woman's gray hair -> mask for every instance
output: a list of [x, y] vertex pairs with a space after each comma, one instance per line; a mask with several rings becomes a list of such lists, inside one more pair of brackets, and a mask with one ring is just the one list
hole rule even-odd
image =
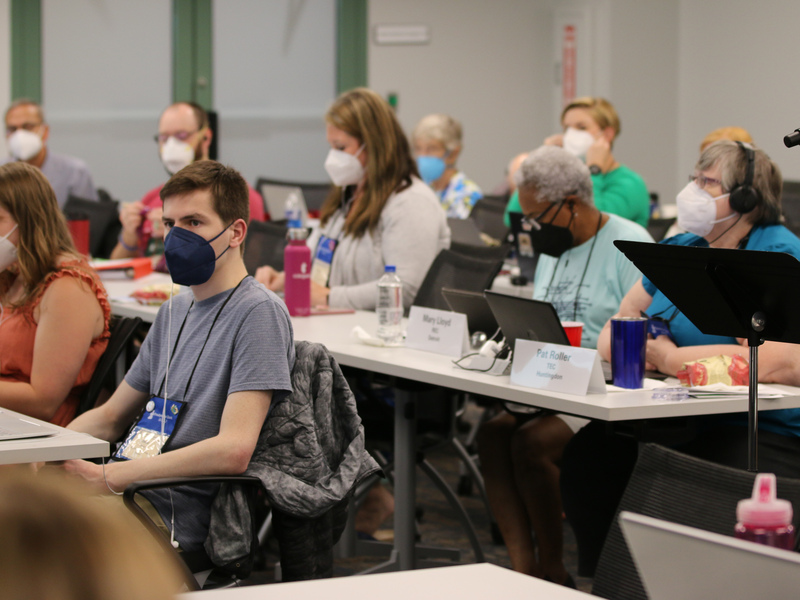
[[421, 119], [414, 129], [412, 136], [412, 140], [422, 140], [426, 139], [438, 141], [442, 143], [447, 151], [453, 151], [462, 147], [462, 126], [456, 119], [445, 114], [432, 114]]
[[591, 176], [589, 170], [581, 160], [561, 147], [545, 145], [531, 152], [521, 165], [515, 176], [515, 180], [519, 188], [534, 188], [538, 200], [553, 203], [559, 202], [568, 196], [575, 195], [585, 204], [593, 206], [593, 190]]
[[728, 140], [720, 140], [708, 146], [702, 153], [695, 167], [696, 172], [706, 171], [715, 167], [720, 171], [721, 184], [724, 191], [728, 192], [745, 182], [748, 165], [747, 151], [741, 146], [750, 147], [754, 152], [755, 158], [753, 188], [758, 191], [760, 198], [755, 208], [752, 212], [753, 224], [764, 224], [779, 223], [782, 214], [781, 201], [783, 181], [780, 169], [764, 151], [750, 144], [736, 142]]

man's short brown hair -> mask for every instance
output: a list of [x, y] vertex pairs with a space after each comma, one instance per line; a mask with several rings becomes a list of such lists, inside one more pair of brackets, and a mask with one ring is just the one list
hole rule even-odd
[[209, 190], [212, 197], [212, 207], [226, 226], [238, 219], [242, 219], [249, 224], [249, 191], [247, 183], [239, 172], [233, 168], [211, 160], [200, 160], [192, 163], [179, 171], [171, 177], [161, 190], [160, 195], [163, 203], [170, 196], [181, 195], [200, 190]]

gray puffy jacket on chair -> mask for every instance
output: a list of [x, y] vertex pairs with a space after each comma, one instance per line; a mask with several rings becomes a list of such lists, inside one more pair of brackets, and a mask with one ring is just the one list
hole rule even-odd
[[[336, 361], [322, 344], [296, 342], [296, 360], [292, 373], [293, 393], [272, 407], [245, 475], [257, 476], [263, 484], [274, 513], [275, 528], [280, 546], [284, 580], [326, 576], [328, 562], [332, 560], [332, 546], [343, 529], [347, 499], [359, 481], [380, 469], [364, 448], [364, 432], [353, 395]], [[240, 490], [224, 485], [215, 500], [205, 547], [214, 564], [228, 564], [250, 552], [252, 526], [245, 500]], [[304, 566], [294, 565], [295, 558], [303, 560]], [[318, 562], [326, 566], [320, 570]]]

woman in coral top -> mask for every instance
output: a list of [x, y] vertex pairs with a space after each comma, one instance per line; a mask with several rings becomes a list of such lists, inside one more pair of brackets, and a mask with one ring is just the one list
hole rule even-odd
[[51, 186], [38, 169], [21, 161], [0, 166], [0, 406], [64, 426], [74, 417], [80, 392], [89, 381], [100, 357], [108, 344], [108, 325], [110, 310], [105, 291], [96, 274], [76, 251]]

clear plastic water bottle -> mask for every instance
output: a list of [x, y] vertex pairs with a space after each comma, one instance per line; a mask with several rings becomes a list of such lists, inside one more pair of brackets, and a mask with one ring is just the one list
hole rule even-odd
[[776, 498], [776, 478], [774, 474], [766, 473], [757, 474], [754, 484], [752, 498], [741, 500], [737, 506], [737, 523], [735, 527], [735, 537], [787, 550], [792, 550], [794, 546], [794, 529], [792, 523], [793, 510], [790, 502]]
[[384, 274], [377, 283], [377, 299], [376, 310], [378, 318], [378, 324], [377, 337], [389, 344], [399, 343], [402, 339], [402, 319], [403, 315], [402, 282], [396, 274], [396, 266], [386, 265]]
[[285, 204], [285, 218], [287, 221], [287, 227], [291, 229], [294, 228], [303, 228], [300, 206], [300, 200], [296, 192], [292, 191], [287, 197]]

